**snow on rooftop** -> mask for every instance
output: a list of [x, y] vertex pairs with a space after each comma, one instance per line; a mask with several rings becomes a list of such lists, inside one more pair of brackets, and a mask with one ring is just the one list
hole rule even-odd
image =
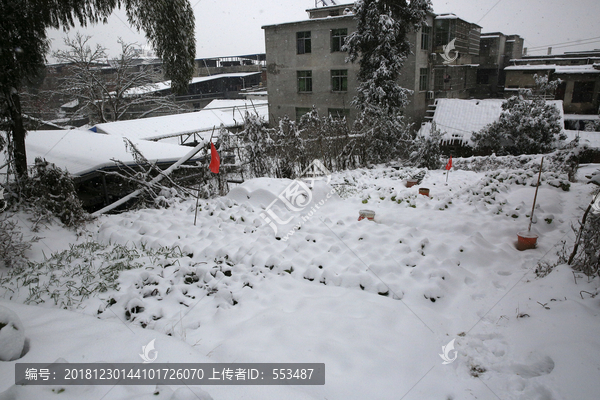
[[[75, 130], [29, 131], [26, 138], [27, 161], [29, 165], [33, 165], [36, 157], [41, 157], [76, 176], [81, 176], [105, 167], [111, 167], [116, 164], [111, 159], [116, 159], [125, 163], [131, 164], [135, 162], [132, 155], [127, 149], [123, 138], [95, 133], [90, 131], [73, 129]], [[143, 140], [131, 140], [150, 162], [175, 162], [185, 155], [190, 151], [189, 147], [170, 144], [157, 143]]]
[[243, 124], [246, 111], [253, 113], [255, 112], [264, 119], [268, 121], [268, 100], [241, 100], [214, 100], [202, 110], [195, 112], [157, 117], [105, 123], [96, 125], [97, 132], [140, 140], [155, 140], [187, 134], [202, 132], [210, 132], [213, 128], [223, 126], [229, 129]]
[[567, 136], [567, 140], [570, 141], [578, 137], [580, 138], [580, 144], [584, 144], [594, 148], [600, 148], [600, 132], [577, 131], [575, 130], [563, 130]]
[[505, 67], [505, 70], [516, 70], [514, 71], [523, 70], [554, 70], [554, 73], [559, 74], [600, 73], [600, 69], [596, 68], [593, 64], [573, 65], [565, 65], [547, 64], [535, 65], [528, 64], [524, 65], [514, 65]]
[[[150, 93], [158, 91], [166, 90], [171, 88], [171, 81], [170, 80], [166, 81], [160, 82], [140, 87], [132, 88], [125, 93], [129, 96]], [[262, 72], [249, 72], [245, 73], [229, 73], [221, 74], [199, 77], [195, 77], [190, 80], [189, 85], [218, 79], [227, 78], [244, 78], [253, 75], [259, 74]]]
[[600, 115], [596, 114], [591, 114], [587, 115], [581, 114], [565, 114], [564, 117], [565, 120], [584, 120], [588, 121], [595, 120], [600, 120]]
[[[478, 132], [487, 125], [498, 120], [502, 111], [502, 104], [507, 100], [499, 99], [472, 100], [452, 99], [438, 99], [436, 102], [436, 108], [433, 117], [433, 121], [438, 129], [442, 132], [442, 137], [444, 141], [457, 140], [464, 142], [470, 142], [471, 136], [474, 132]], [[559, 110], [561, 115], [561, 121], [563, 118], [563, 112], [562, 101], [556, 100], [547, 103], [555, 104]], [[421, 133], [429, 132], [430, 128], [429, 122]]]

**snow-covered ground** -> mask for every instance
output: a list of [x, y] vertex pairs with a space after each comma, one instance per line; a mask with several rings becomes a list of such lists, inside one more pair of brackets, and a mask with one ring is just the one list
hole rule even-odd
[[[22, 321], [29, 351], [19, 360], [0, 363], [0, 399], [206, 399], [476, 399], [581, 400], [598, 398], [600, 391], [600, 304], [597, 279], [591, 281], [561, 264], [544, 278], [535, 273], [541, 262], [555, 263], [563, 241], [573, 242], [572, 228], [591, 199], [591, 186], [574, 182], [566, 192], [555, 175], [547, 174], [539, 192], [533, 230], [540, 235], [537, 249], [517, 251], [517, 232], [527, 230], [535, 188], [536, 171], [451, 172], [447, 183], [444, 171], [429, 171], [420, 185], [406, 189], [407, 171], [381, 167], [335, 173], [329, 185], [317, 184], [310, 206], [293, 215], [281, 207], [274, 210], [280, 218], [294, 217], [285, 227], [277, 226], [277, 234], [260, 215], [291, 181], [262, 178], [246, 182], [222, 198], [201, 202], [195, 226], [195, 201], [180, 202], [168, 209], [146, 210], [102, 217], [78, 234], [51, 225], [42, 232], [30, 255], [36, 261], [51, 258], [42, 267], [3, 277], [0, 305], [15, 312]], [[15, 362], [140, 362], [141, 349], [154, 339], [159, 362], [217, 362], [326, 363], [326, 383], [322, 386], [205, 386], [201, 388], [132, 386], [14, 386]], [[453, 339], [457, 359], [445, 365], [440, 353]], [[361, 208], [376, 211], [375, 221], [357, 221]], [[583, 166], [578, 176], [592, 172], [599, 166]], [[419, 187], [429, 187], [431, 198], [418, 194]], [[20, 215], [22, 227], [29, 223]]]

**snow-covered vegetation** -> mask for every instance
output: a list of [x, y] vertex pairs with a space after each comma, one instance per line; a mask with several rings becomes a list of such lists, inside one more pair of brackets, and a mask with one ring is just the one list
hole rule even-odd
[[[563, 261], [577, 235], [573, 228], [592, 199], [593, 189], [584, 177], [598, 168], [583, 165], [573, 183], [550, 161], [542, 174], [532, 228], [539, 236], [537, 249], [522, 251], [515, 249], [516, 233], [528, 227], [541, 155], [524, 161], [505, 159], [505, 167], [460, 169], [449, 171], [391, 167], [361, 168], [333, 173], [329, 182], [316, 185], [310, 213], [276, 209], [282, 219], [293, 219], [276, 233], [261, 215], [292, 180], [271, 178], [252, 179], [230, 191], [229, 195], [201, 201], [195, 226], [196, 201], [180, 199], [167, 208], [145, 209], [101, 217], [77, 232], [49, 222], [34, 234], [27, 229], [32, 226], [24, 214], [3, 214], [20, 225], [25, 236], [42, 236], [27, 253], [28, 264], [2, 269], [0, 284], [1, 305], [19, 316], [26, 343], [22, 359], [0, 363], [0, 398], [32, 399], [52, 397], [90, 399], [105, 396], [116, 399], [246, 398], [251, 399], [393, 398], [588, 399], [598, 392], [596, 354], [599, 347], [597, 311], [598, 278], [575, 271]], [[140, 362], [140, 349], [154, 339], [159, 362], [323, 362], [326, 366], [325, 386], [293, 386], [118, 387], [14, 386], [14, 362]], [[453, 339], [456, 361], [443, 365], [442, 350]], [[361, 209], [375, 210], [375, 221], [357, 220]], [[407, 189], [405, 180], [418, 174], [423, 177], [420, 185]], [[477, 159], [455, 159], [454, 165], [476, 165]], [[420, 186], [430, 188], [430, 197], [417, 194]]]

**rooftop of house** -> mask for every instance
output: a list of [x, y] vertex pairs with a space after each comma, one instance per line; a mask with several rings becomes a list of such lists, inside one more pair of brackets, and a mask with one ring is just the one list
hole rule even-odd
[[526, 64], [522, 65], [513, 65], [505, 67], [505, 71], [515, 71], [550, 70], [557, 74], [600, 74], [600, 65], [596, 64], [568, 65], [544, 64]]
[[[437, 129], [441, 131], [443, 141], [459, 140], [464, 143], [470, 143], [472, 134], [479, 131], [489, 124], [498, 120], [502, 111], [502, 104], [507, 100], [499, 99], [472, 100], [454, 99], [436, 99], [436, 106], [432, 121], [436, 124]], [[562, 121], [564, 118], [562, 101], [558, 100], [548, 101], [559, 109]], [[431, 123], [425, 123], [421, 130], [421, 134], [429, 134], [431, 127]]]

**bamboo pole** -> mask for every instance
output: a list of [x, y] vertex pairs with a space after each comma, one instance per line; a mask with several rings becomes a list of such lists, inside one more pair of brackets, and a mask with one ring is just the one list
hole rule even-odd
[[[169, 175], [180, 166], [191, 158], [201, 150], [204, 145], [204, 142], [201, 142], [193, 149], [163, 172], [151, 180], [147, 185], [149, 187], [161, 181], [165, 177]], [[92, 214], [93, 217], [97, 217], [116, 208], [121, 205], [134, 198], [141, 194], [147, 188], [143, 188], [137, 190], [104, 208], [100, 210], [93, 213]]]
[[531, 215], [530, 216], [530, 221], [529, 223], [528, 232], [530, 232], [533, 219], [534, 212], [536, 203], [539, 186], [540, 184], [542, 169], [544, 158], [545, 157], [542, 157], [538, 176], [538, 180], [535, 193], [534, 198]]

